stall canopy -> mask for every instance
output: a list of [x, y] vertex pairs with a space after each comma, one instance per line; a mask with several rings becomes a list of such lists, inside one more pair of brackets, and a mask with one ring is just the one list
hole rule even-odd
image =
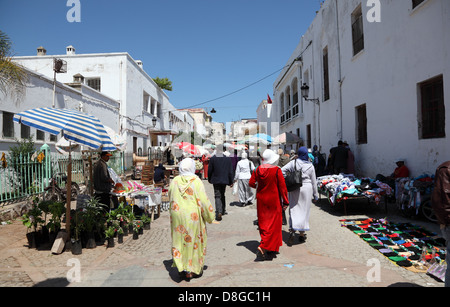
[[295, 144], [301, 142], [302, 140], [300, 137], [295, 134], [287, 132], [285, 132], [275, 137], [273, 141], [274, 144]]
[[[99, 119], [91, 115], [74, 110], [66, 109], [42, 108], [38, 108], [21, 112], [15, 115], [13, 119], [15, 123], [23, 124], [49, 133], [53, 135], [57, 135], [61, 133], [63, 137], [69, 141], [69, 160], [67, 172], [67, 186], [71, 187], [71, 175], [72, 171], [71, 158], [71, 142], [86, 146], [92, 149], [106, 151], [115, 151], [116, 148]], [[69, 187], [68, 191], [66, 207], [66, 230], [70, 238], [70, 204], [71, 200]]]

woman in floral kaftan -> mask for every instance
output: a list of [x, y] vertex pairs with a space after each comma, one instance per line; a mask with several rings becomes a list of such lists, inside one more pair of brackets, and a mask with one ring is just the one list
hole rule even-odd
[[207, 237], [206, 228], [206, 222], [211, 224], [214, 219], [214, 209], [206, 194], [203, 183], [195, 173], [195, 161], [189, 158], [182, 160], [179, 166], [179, 171], [180, 175], [175, 177], [172, 181], [169, 187], [170, 211], [172, 246], [173, 267], [176, 267], [181, 277], [189, 280], [191, 278], [201, 276], [203, 269], [206, 252]]

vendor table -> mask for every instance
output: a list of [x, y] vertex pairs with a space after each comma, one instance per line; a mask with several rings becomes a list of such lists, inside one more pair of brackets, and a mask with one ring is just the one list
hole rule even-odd
[[142, 209], [147, 211], [151, 210], [151, 217], [153, 222], [155, 209], [159, 210], [158, 211], [158, 216], [160, 215], [161, 209], [161, 202], [162, 188], [149, 188], [144, 190], [119, 193], [111, 193], [119, 198], [119, 200], [128, 199], [135, 205]]
[[[392, 194], [392, 189], [387, 185], [377, 181], [367, 178], [352, 180], [353, 179], [342, 175], [329, 175], [317, 178], [318, 192], [322, 195], [326, 196], [330, 204], [333, 206], [337, 203], [342, 202], [344, 207], [344, 214], [347, 215], [347, 200], [367, 200], [368, 205], [372, 199], [378, 205], [383, 199], [385, 206], [385, 212], [387, 213], [388, 209], [387, 204], [387, 196]], [[371, 183], [371, 188], [365, 190], [361, 189], [361, 183], [363, 179], [366, 183]], [[375, 186], [378, 188], [373, 188]]]

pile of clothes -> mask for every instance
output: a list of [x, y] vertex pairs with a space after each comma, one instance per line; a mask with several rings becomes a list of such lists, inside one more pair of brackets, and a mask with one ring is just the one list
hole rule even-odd
[[363, 178], [359, 179], [351, 176], [346, 176], [341, 174], [339, 175], [328, 175], [317, 178], [318, 189], [325, 194], [326, 194], [329, 199], [331, 204], [334, 205], [339, 202], [353, 196], [364, 196], [368, 198], [373, 198], [376, 204], [380, 203], [382, 195], [391, 195], [393, 192], [392, 188], [387, 184], [380, 181], [368, 178]]
[[445, 240], [437, 236], [436, 233], [431, 232], [420, 226], [414, 225], [410, 223], [394, 223], [390, 222], [385, 219], [379, 219], [367, 218], [369, 219], [340, 220], [342, 226], [347, 228], [357, 235], [367, 243], [397, 265], [407, 268], [411, 268], [412, 271], [419, 272], [418, 268], [424, 268], [423, 272], [426, 272], [428, 267], [435, 263], [441, 263], [445, 262], [446, 253]]

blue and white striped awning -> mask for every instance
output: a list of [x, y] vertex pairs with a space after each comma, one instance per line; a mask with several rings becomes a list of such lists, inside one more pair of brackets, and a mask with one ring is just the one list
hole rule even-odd
[[56, 135], [60, 133], [67, 139], [76, 143], [87, 146], [92, 149], [100, 149], [103, 151], [115, 151], [116, 149], [100, 120], [93, 116], [75, 110], [47, 108], [37, 108], [18, 113], [14, 116], [13, 121], [19, 123]]

